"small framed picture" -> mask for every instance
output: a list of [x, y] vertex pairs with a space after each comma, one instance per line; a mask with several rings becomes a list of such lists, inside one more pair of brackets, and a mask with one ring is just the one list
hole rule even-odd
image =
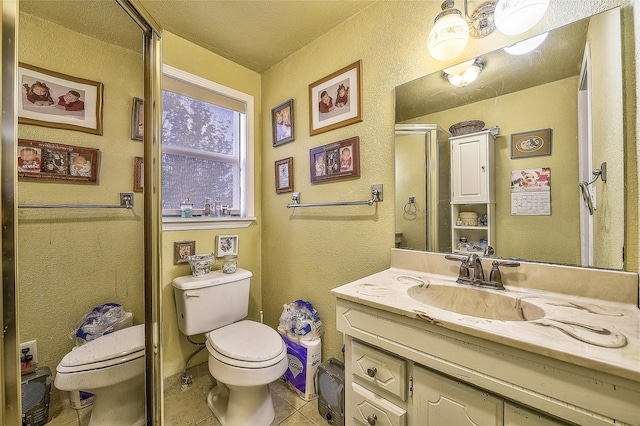
[[137, 98], [133, 98], [132, 117], [131, 123], [132, 127], [131, 132], [131, 139], [134, 140], [143, 141], [144, 129], [144, 104], [142, 99], [135, 97]]
[[143, 188], [144, 178], [144, 162], [142, 157], [134, 157], [134, 164], [133, 187], [133, 192], [143, 192], [144, 186]]
[[216, 246], [217, 257], [222, 257], [226, 255], [238, 255], [238, 235], [217, 235], [216, 238]]
[[25, 180], [55, 181], [73, 183], [98, 183], [100, 159], [100, 151], [97, 149], [23, 139], [18, 139], [18, 146], [17, 160], [18, 168], [18, 179]]
[[511, 136], [511, 159], [542, 156], [551, 155], [551, 151], [552, 129], [543, 129], [513, 134]]
[[285, 193], [293, 191], [293, 157], [289, 157], [284, 159], [275, 161], [275, 171], [276, 193]]
[[362, 121], [361, 114], [361, 61], [357, 61], [309, 85], [310, 135], [315, 135]]
[[103, 131], [102, 117], [103, 113], [103, 84], [95, 81], [74, 77], [25, 64], [19, 62], [18, 73], [18, 79], [22, 95], [18, 97], [18, 123], [36, 125], [47, 127], [81, 131], [98, 135], [102, 135]]
[[278, 146], [295, 140], [295, 136], [293, 99], [290, 99], [285, 102], [277, 106], [271, 110], [272, 116], [273, 147]]
[[188, 263], [188, 257], [196, 253], [195, 248], [195, 241], [183, 241], [179, 242], [174, 242], [174, 265]]
[[353, 137], [338, 142], [314, 148], [310, 150], [310, 169], [311, 183], [318, 183], [335, 180], [349, 178], [360, 177], [359, 144], [359, 137]]

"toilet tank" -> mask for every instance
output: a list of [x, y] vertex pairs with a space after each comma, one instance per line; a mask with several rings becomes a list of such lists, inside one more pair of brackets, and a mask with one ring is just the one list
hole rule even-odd
[[238, 268], [234, 274], [225, 274], [219, 271], [213, 271], [205, 277], [196, 278], [191, 275], [178, 277], [173, 280], [174, 293], [179, 331], [188, 336], [207, 332], [238, 321], [246, 317], [248, 312], [251, 272]]

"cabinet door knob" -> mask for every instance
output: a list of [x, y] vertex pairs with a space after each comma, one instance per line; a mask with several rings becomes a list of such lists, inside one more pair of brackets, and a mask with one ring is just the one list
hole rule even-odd
[[367, 417], [367, 422], [368, 420], [369, 425], [373, 426], [375, 425], [377, 420], [377, 416], [374, 414], [372, 414]]
[[367, 371], [368, 376], [372, 377], [372, 378], [376, 376], [377, 371], [376, 367], [368, 367], [366, 373]]
[[485, 171], [485, 166], [483, 166], [485, 165], [481, 166], [482, 171]]

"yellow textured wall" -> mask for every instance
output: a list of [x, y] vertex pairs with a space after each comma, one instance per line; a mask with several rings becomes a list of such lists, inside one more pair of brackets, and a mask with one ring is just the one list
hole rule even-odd
[[[50, 367], [53, 372], [61, 359], [74, 345], [68, 334], [84, 314], [96, 306], [108, 302], [120, 303], [134, 313], [135, 323], [144, 323], [143, 264], [143, 214], [141, 194], [136, 194], [134, 210], [90, 209], [75, 210], [59, 209], [20, 209], [18, 213], [18, 274], [20, 341], [38, 340], [39, 365]], [[142, 59], [140, 54], [107, 44], [25, 14], [20, 14], [19, 61], [72, 76], [104, 83], [104, 134], [100, 136], [77, 131], [61, 130], [29, 125], [19, 125], [18, 136], [22, 138], [100, 149], [102, 156], [98, 185], [19, 181], [18, 186], [18, 204], [119, 204], [119, 192], [132, 192], [134, 156], [142, 156], [142, 143], [130, 139], [132, 98], [142, 96]], [[66, 396], [54, 389], [54, 402]]]
[[[422, 123], [435, 123], [445, 129], [458, 122], [471, 119], [483, 120], [487, 126], [498, 125], [502, 133], [496, 139], [494, 148], [495, 160], [496, 223], [495, 247], [497, 256], [574, 264], [580, 264], [580, 245], [578, 212], [579, 204], [577, 185], [578, 180], [577, 145], [577, 115], [576, 102], [578, 78], [574, 77], [495, 98], [421, 117], [410, 121]], [[511, 216], [511, 171], [516, 170], [530, 169], [548, 166], [551, 170], [551, 216]], [[510, 134], [545, 128], [552, 128], [551, 156], [511, 159]], [[575, 188], [574, 197], [566, 196], [569, 188]]]
[[[335, 331], [335, 303], [329, 289], [388, 267], [389, 250], [394, 244], [394, 166], [393, 157], [394, 87], [413, 79], [509, 43], [508, 38], [497, 33], [484, 39], [473, 39], [459, 58], [448, 63], [435, 62], [428, 54], [426, 47], [427, 36], [434, 18], [439, 11], [440, 2], [378, 2], [284, 60], [263, 74], [263, 98], [262, 109], [266, 115], [271, 108], [290, 98], [295, 100], [296, 141], [274, 148], [270, 147], [271, 123], [265, 118], [261, 130], [264, 137], [263, 160], [263, 297], [266, 322], [276, 326], [283, 304], [301, 298], [311, 301], [320, 313], [326, 326], [323, 344], [323, 357], [339, 356], [342, 336]], [[361, 58], [362, 62], [363, 84], [362, 91], [363, 107], [361, 123], [309, 137], [308, 104], [308, 85]], [[309, 149], [353, 136], [360, 136], [361, 175], [359, 179], [314, 185], [310, 184], [308, 159]], [[346, 207], [287, 210], [285, 206], [290, 200], [290, 194], [275, 194], [273, 161], [294, 156], [294, 189], [301, 192], [302, 202], [368, 199], [370, 185], [376, 183], [385, 184], [385, 200], [376, 207]], [[587, 1], [578, 8], [574, 0], [553, 2], [543, 26], [555, 27], [620, 4], [616, 1]], [[635, 136], [631, 135], [629, 151], [635, 151]], [[625, 28], [626, 41], [632, 37], [631, 29]], [[470, 2], [471, 11], [480, 3]], [[633, 48], [627, 44], [627, 53]]]
[[[261, 280], [261, 248], [260, 244], [261, 190], [260, 170], [261, 134], [256, 131], [255, 142], [256, 171], [255, 176], [255, 214], [258, 220], [248, 228], [234, 229], [188, 231], [164, 231], [162, 237], [162, 271], [163, 305], [162, 310], [164, 335], [163, 372], [165, 377], [178, 373], [184, 368], [187, 359], [198, 348], [188, 342], [185, 336], [178, 330], [172, 282], [175, 277], [190, 274], [189, 266], [184, 264], [178, 265], [173, 264], [174, 241], [195, 241], [197, 254], [210, 253], [214, 251], [216, 235], [238, 235], [238, 266], [252, 272], [251, 288], [248, 319], [259, 320], [259, 312], [262, 307]], [[261, 105], [261, 80], [260, 75], [225, 59], [168, 32], [163, 32], [163, 62], [169, 65], [253, 96], [255, 101], [255, 125], [258, 130], [262, 123]], [[190, 366], [206, 362], [207, 356], [205, 350], [191, 361]], [[222, 260], [219, 260], [216, 269], [220, 268]]]

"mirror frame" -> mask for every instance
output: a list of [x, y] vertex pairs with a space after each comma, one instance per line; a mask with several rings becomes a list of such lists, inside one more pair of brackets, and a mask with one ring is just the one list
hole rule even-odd
[[[144, 158], [146, 163], [157, 167], [145, 167], [144, 186], [149, 189], [144, 192], [144, 233], [145, 349], [146, 425], [163, 425], [163, 385], [161, 340], [159, 331], [161, 318], [161, 293], [159, 284], [161, 276], [160, 258], [161, 248], [161, 219], [159, 215], [161, 201], [159, 193], [160, 171], [159, 167], [160, 149], [159, 125], [161, 113], [157, 100], [161, 99], [161, 28], [146, 11], [138, 0], [114, 0], [134, 21], [143, 31], [144, 100]], [[3, 228], [2, 239], [2, 324], [3, 331], [0, 343], [2, 354], [0, 369], [2, 408], [0, 412], [0, 421], [6, 426], [21, 425], [22, 410], [19, 353], [19, 338], [16, 242], [17, 238], [17, 170], [16, 166], [17, 130], [17, 41], [18, 0], [2, 0], [2, 112], [2, 128], [1, 167], [2, 181], [0, 206], [2, 213]]]

